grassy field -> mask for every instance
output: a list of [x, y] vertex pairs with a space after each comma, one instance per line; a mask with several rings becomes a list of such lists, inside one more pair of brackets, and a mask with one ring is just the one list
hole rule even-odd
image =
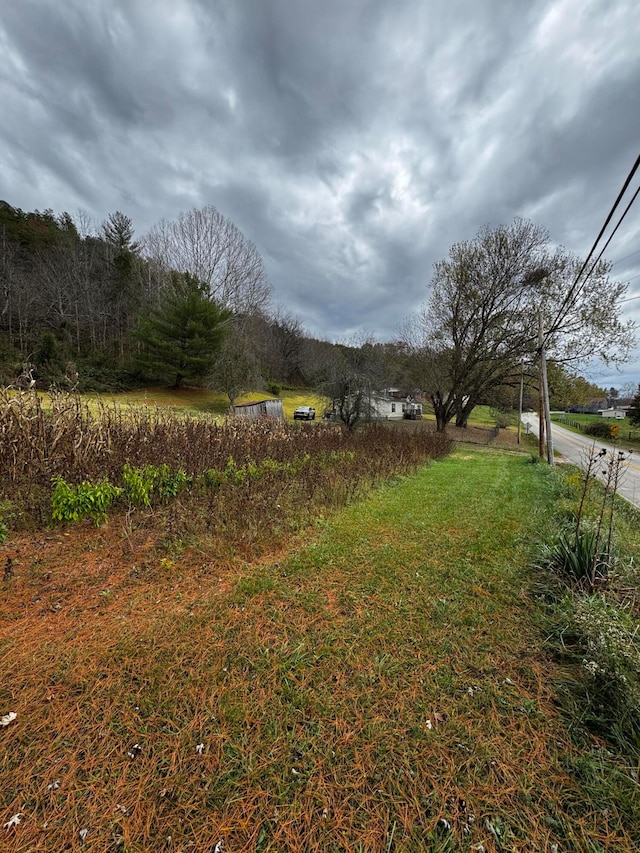
[[633, 851], [640, 833], [637, 787], [599, 740], [577, 739], [554, 702], [554, 683], [573, 676], [542, 649], [542, 602], [533, 596], [530, 566], [536, 540], [550, 527], [560, 488], [551, 471], [516, 454], [460, 447], [453, 455], [378, 489], [370, 497], [336, 513], [257, 563], [212, 560], [204, 546], [167, 551], [152, 545], [131, 550], [126, 526], [115, 521], [97, 531], [83, 525], [13, 541], [19, 560], [15, 576], [5, 582], [2, 599], [0, 715], [14, 710], [18, 717], [0, 731], [0, 848], [8, 853], [85, 849], [93, 851], [305, 851], [404, 851]]
[[[228, 413], [229, 405], [228, 400], [223, 394], [205, 389], [165, 389], [159, 388], [107, 395], [100, 395], [101, 399], [108, 400], [124, 404], [170, 407], [178, 411], [208, 413], [222, 416]], [[278, 397], [282, 399], [285, 418], [293, 418], [293, 412], [300, 405], [310, 405], [316, 408], [317, 418], [321, 418], [324, 411], [330, 407], [330, 401], [308, 390], [302, 389], [295, 390], [283, 389]], [[477, 406], [473, 411], [470, 420], [470, 425], [491, 427], [495, 425], [495, 418], [489, 406]], [[241, 403], [259, 399], [274, 399], [273, 395], [263, 391], [251, 391], [241, 396], [236, 402]], [[436, 420], [428, 404], [424, 404], [424, 420]]]
[[[181, 412], [190, 412], [205, 413], [223, 416], [229, 412], [229, 400], [224, 394], [205, 389], [170, 389], [158, 388], [115, 394], [99, 395], [101, 399], [108, 400], [124, 404], [169, 407]], [[293, 418], [293, 412], [298, 406], [305, 405], [315, 406], [317, 412], [317, 417], [320, 418], [330, 402], [311, 391], [283, 389], [278, 397], [282, 400], [285, 418]], [[250, 391], [238, 398], [237, 403], [241, 403], [265, 399], [275, 399], [274, 395], [264, 391]]]
[[[581, 432], [580, 428], [591, 423], [600, 423], [604, 420], [601, 416], [597, 415], [566, 413], [552, 413], [552, 420], [575, 432]], [[608, 423], [619, 427], [618, 436], [618, 440], [631, 446], [640, 448], [640, 429], [631, 425], [628, 419], [621, 420], [607, 419]]]

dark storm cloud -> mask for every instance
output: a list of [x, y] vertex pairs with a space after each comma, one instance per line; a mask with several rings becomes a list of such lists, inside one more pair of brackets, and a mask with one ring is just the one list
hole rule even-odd
[[[364, 329], [386, 339], [426, 298], [433, 265], [455, 241], [472, 237], [484, 223], [508, 222], [522, 214], [547, 227], [554, 242], [585, 255], [636, 156], [640, 137], [640, 23], [635, 0], [540, 0], [531, 3], [356, 0], [248, 0], [239, 4], [196, 0], [71, 0], [65, 3], [23, 0], [2, 5], [0, 40], [4, 61], [0, 70], [0, 196], [22, 209], [86, 210], [99, 221], [118, 208], [131, 216], [140, 236], [161, 218], [174, 219], [180, 211], [212, 204], [239, 226], [264, 256], [277, 301], [298, 316], [311, 333], [337, 340]], [[608, 253], [614, 261], [640, 247], [639, 201]], [[630, 295], [640, 294], [640, 254], [613, 270], [631, 280]], [[640, 314], [640, 300], [627, 303], [628, 316]]]

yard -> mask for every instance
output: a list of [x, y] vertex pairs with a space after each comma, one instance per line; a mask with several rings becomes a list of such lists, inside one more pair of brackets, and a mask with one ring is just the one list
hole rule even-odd
[[551, 415], [553, 421], [565, 427], [574, 431], [581, 432], [586, 425], [593, 423], [600, 423], [604, 422], [618, 427], [617, 439], [634, 447], [640, 448], [640, 428], [632, 426], [628, 418], [622, 419], [604, 418], [599, 415], [567, 413], [556, 412]]
[[[560, 700], [581, 675], [581, 665], [547, 645], [551, 583], [532, 563], [539, 547], [578, 493], [562, 476], [516, 451], [460, 444], [452, 454], [435, 443], [428, 462], [424, 443], [431, 431], [378, 429], [330, 450], [321, 443], [341, 431], [282, 427], [282, 433], [235, 437], [233, 465], [212, 466], [201, 491], [182, 491], [146, 506], [108, 507], [108, 519], [11, 531], [2, 548], [6, 564], [0, 622], [0, 741], [0, 843], [6, 853], [64, 850], [119, 851], [336, 851], [415, 853], [420, 851], [635, 850], [640, 831], [640, 808], [633, 768], [612, 742], [586, 728], [576, 708]], [[628, 539], [638, 516], [621, 517], [618, 533]], [[185, 428], [158, 420], [169, 441]], [[294, 442], [318, 441], [303, 453]], [[224, 442], [215, 458], [227, 459]]]

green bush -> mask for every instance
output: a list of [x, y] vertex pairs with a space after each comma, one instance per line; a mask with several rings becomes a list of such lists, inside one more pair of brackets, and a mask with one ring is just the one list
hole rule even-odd
[[125, 463], [122, 474], [123, 489], [125, 495], [131, 504], [141, 507], [150, 507], [154, 494], [162, 500], [174, 497], [185, 487], [191, 483], [192, 479], [183, 471], [172, 472], [168, 464], [164, 463], [160, 465], [147, 465], [140, 467], [133, 467], [129, 463]]
[[151, 495], [154, 487], [155, 477], [154, 473], [155, 469], [154, 466], [133, 467], [129, 463], [125, 463], [122, 474], [123, 491], [129, 502], [135, 506], [142, 507], [149, 507], [151, 504]]
[[52, 497], [52, 517], [54, 521], [67, 522], [77, 521], [89, 517], [97, 527], [107, 518], [107, 510], [112, 503], [121, 493], [121, 489], [112, 485], [106, 478], [95, 484], [85, 481], [76, 486], [69, 484], [61, 476], [57, 476], [53, 478], [54, 486]]
[[584, 425], [583, 432], [587, 435], [597, 437], [609, 440], [612, 438], [611, 428], [612, 424], [605, 421], [595, 421]]
[[282, 385], [278, 383], [274, 382], [269, 382], [267, 385], [267, 391], [274, 396], [279, 397], [282, 390]]

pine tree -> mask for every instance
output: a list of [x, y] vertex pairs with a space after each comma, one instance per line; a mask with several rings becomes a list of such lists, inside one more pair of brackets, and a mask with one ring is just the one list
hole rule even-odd
[[147, 315], [140, 317], [134, 336], [143, 345], [137, 359], [142, 369], [154, 378], [170, 382], [176, 389], [184, 383], [201, 380], [209, 373], [223, 339], [231, 313], [207, 298], [205, 286], [188, 273], [172, 273], [170, 282], [157, 307]]

